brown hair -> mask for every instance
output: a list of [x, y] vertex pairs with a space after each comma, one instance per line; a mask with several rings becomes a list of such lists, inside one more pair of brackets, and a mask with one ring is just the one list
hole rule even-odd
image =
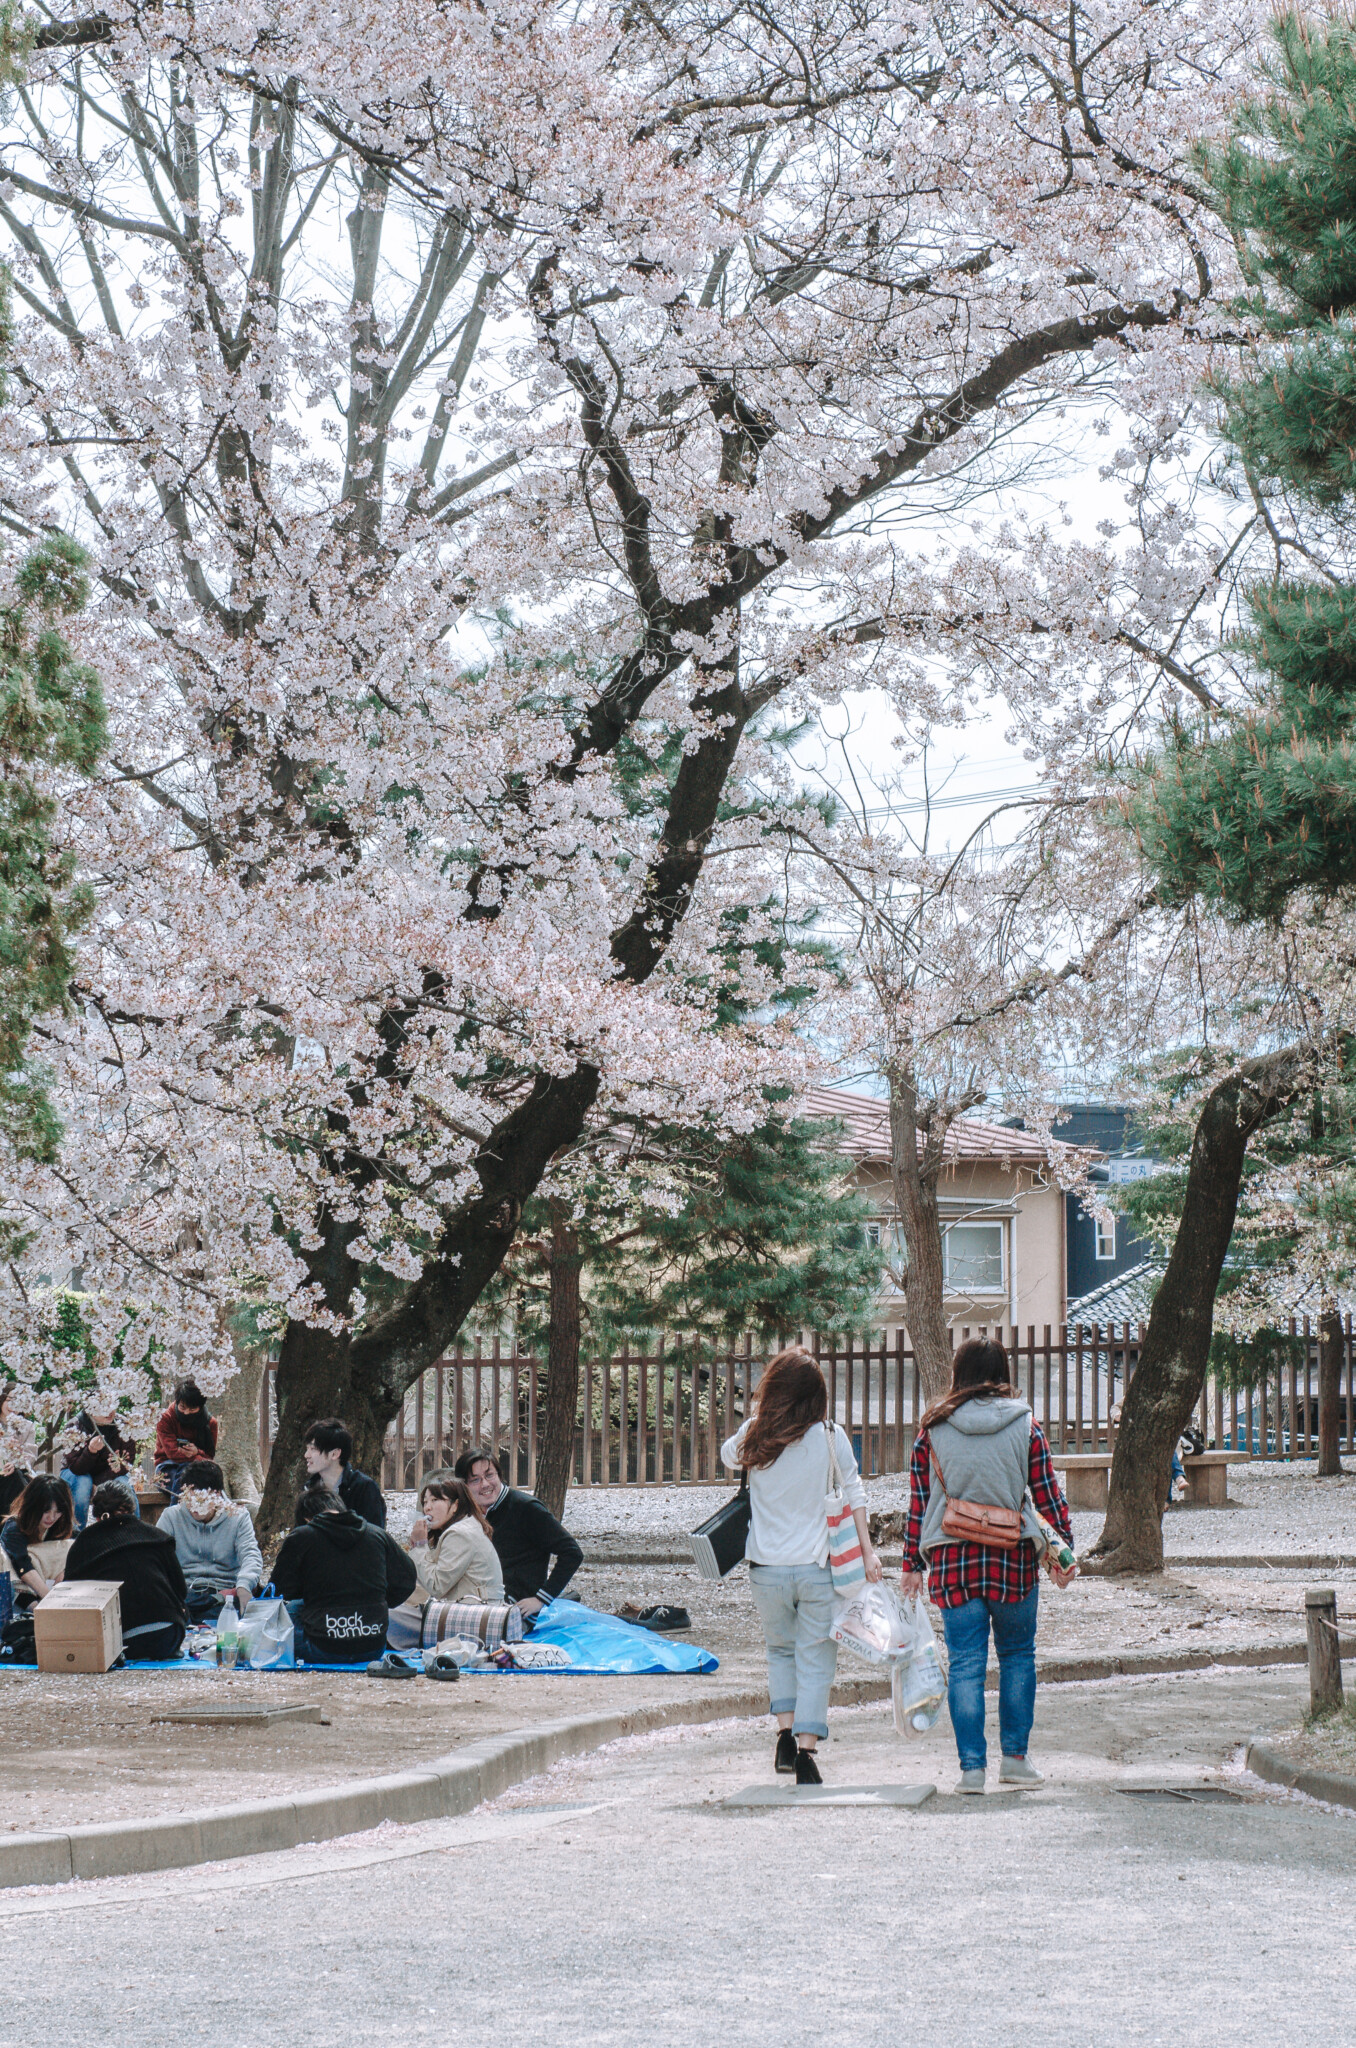
[[756, 1409], [746, 1428], [740, 1454], [742, 1464], [752, 1469], [762, 1469], [774, 1463], [781, 1453], [827, 1417], [827, 1390], [822, 1371], [812, 1355], [795, 1346], [776, 1355], [767, 1365], [756, 1390]]
[[[21, 1534], [28, 1542], [40, 1540], [64, 1540], [73, 1536], [74, 1510], [71, 1492], [65, 1482], [48, 1475], [38, 1475], [29, 1481], [14, 1507], [14, 1518]], [[51, 1507], [59, 1508], [58, 1521], [43, 1535], [41, 1528], [42, 1515]]]
[[[446, 1501], [454, 1507], [451, 1521], [444, 1527], [449, 1527], [468, 1516], [473, 1516], [487, 1537], [491, 1534], [489, 1524], [464, 1481], [454, 1478], [428, 1481], [421, 1489], [419, 1498], [421, 1510], [428, 1496]], [[435, 1547], [442, 1531], [429, 1529], [430, 1547]]]
[[1003, 1347], [994, 1340], [971, 1339], [961, 1345], [952, 1358], [952, 1390], [926, 1410], [919, 1424], [920, 1431], [926, 1431], [934, 1424], [946, 1420], [968, 1401], [978, 1397], [1013, 1397], [1016, 1391], [1008, 1379], [1008, 1359]]

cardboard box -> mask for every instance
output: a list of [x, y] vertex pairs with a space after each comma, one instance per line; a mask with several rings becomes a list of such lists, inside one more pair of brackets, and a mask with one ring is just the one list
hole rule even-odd
[[46, 1672], [98, 1673], [107, 1671], [123, 1650], [119, 1583], [81, 1580], [61, 1583], [33, 1608], [38, 1670]]

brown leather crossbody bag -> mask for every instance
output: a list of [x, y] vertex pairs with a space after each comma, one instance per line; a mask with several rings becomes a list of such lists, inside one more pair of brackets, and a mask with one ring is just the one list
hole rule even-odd
[[947, 1489], [935, 1444], [929, 1432], [929, 1452], [946, 1504], [942, 1521], [942, 1533], [953, 1540], [975, 1542], [1005, 1551], [1015, 1549], [1022, 1540], [1021, 1511], [1017, 1509], [952, 1499]]

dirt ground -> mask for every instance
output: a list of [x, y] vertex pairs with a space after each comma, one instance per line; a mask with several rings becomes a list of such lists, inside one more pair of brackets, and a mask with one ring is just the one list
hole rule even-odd
[[[693, 1616], [691, 1637], [720, 1657], [720, 1672], [710, 1677], [557, 1678], [530, 1675], [467, 1677], [455, 1686], [312, 1674], [124, 1673], [80, 1677], [13, 1671], [0, 1673], [0, 1711], [6, 1767], [0, 1780], [0, 1831], [15, 1832], [232, 1803], [410, 1768], [476, 1739], [568, 1715], [636, 1707], [693, 1693], [762, 1685], [762, 1639], [743, 1572], [713, 1586], [687, 1566], [584, 1566], [571, 1589], [591, 1606], [613, 1612], [626, 1600], [680, 1602]], [[1303, 1639], [1304, 1571], [1171, 1570], [1155, 1580], [1078, 1581], [1063, 1594], [1044, 1586], [1038, 1646], [1042, 1655], [1062, 1657], [1131, 1651], [1227, 1650]], [[154, 1717], [205, 1702], [319, 1702], [326, 1721], [228, 1727], [165, 1725]], [[1334, 1574], [1341, 1617], [1356, 1615], [1356, 1571]], [[844, 1654], [839, 1663], [845, 1696], [871, 1669]]]

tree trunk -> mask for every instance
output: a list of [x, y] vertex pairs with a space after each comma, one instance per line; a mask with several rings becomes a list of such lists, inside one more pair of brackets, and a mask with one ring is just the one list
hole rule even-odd
[[952, 1350], [945, 1314], [943, 1249], [937, 1191], [942, 1149], [929, 1145], [919, 1154], [916, 1085], [910, 1072], [892, 1066], [889, 1074], [892, 1190], [896, 1214], [904, 1235], [907, 1261], [903, 1279], [906, 1322], [926, 1404], [933, 1402], [950, 1390]]
[[569, 1223], [563, 1205], [552, 1200], [547, 1379], [540, 1415], [541, 1434], [536, 1467], [536, 1494], [555, 1517], [562, 1517], [572, 1468], [578, 1398], [581, 1337], [581, 1261], [577, 1233]]
[[239, 1370], [229, 1382], [219, 1404], [220, 1432], [218, 1454], [230, 1495], [238, 1502], [253, 1508], [261, 1501], [264, 1481], [259, 1424], [263, 1379], [270, 1355], [270, 1346], [243, 1342], [232, 1334], [231, 1340]]
[[1335, 1306], [1326, 1306], [1321, 1314], [1319, 1328], [1319, 1412], [1317, 1477], [1341, 1476], [1343, 1469], [1340, 1458], [1340, 1394], [1345, 1345], [1342, 1317]]
[[1292, 1048], [1251, 1061], [1216, 1086], [1203, 1103], [1193, 1139], [1182, 1215], [1164, 1278], [1155, 1297], [1139, 1363], [1127, 1389], [1112, 1464], [1108, 1512], [1102, 1533], [1087, 1561], [1087, 1568], [1106, 1575], [1163, 1570], [1161, 1517], [1168, 1497], [1173, 1449], [1199, 1397], [1207, 1369], [1216, 1291], [1233, 1230], [1247, 1144], [1255, 1131], [1289, 1105], [1313, 1079], [1314, 1055], [1309, 1048]]

